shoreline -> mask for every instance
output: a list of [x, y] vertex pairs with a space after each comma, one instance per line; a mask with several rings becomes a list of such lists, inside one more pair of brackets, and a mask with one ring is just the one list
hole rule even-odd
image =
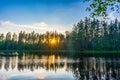
[[107, 53], [120, 53], [120, 50], [110, 50], [112, 51], [108, 50], [110, 51], [106, 50], [86, 50], [82, 51], [70, 50], [0, 50], [0, 52], [62, 52], [69, 53], [67, 52], [76, 53], [84, 53], [82, 54], [87, 53], [88, 54], [89, 53], [93, 53], [97, 54], [100, 53], [98, 54]]

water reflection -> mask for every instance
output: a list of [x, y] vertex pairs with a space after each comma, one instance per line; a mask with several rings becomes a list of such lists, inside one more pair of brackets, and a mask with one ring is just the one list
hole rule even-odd
[[[72, 77], [69, 76], [73, 76], [73, 79], [70, 80], [74, 80], [78, 79], [83, 80], [111, 80], [109, 79], [116, 80], [120, 80], [120, 60], [119, 56], [115, 57], [80, 57], [80, 55], [72, 55], [50, 54], [38, 54], [40, 55], [34, 54], [27, 54], [23, 53], [23, 55], [19, 56], [8, 57], [0, 56], [0, 73], [4, 73], [8, 76], [6, 77], [10, 77], [11, 76], [7, 74], [10, 72], [11, 72], [11, 74], [17, 73], [18, 75], [23, 72], [26, 71], [29, 73], [34, 72], [32, 73], [37, 73], [33, 71], [39, 70], [38, 71], [38, 72], [46, 70], [45, 71], [43, 74], [39, 74], [38, 77], [38, 78], [42, 78], [45, 77], [45, 74], [50, 71], [57, 72], [54, 75], [58, 77], [62, 70], [62, 74], [65, 75], [69, 75], [67, 79]], [[66, 73], [70, 73], [71, 71], [71, 74], [63, 74]], [[58, 72], [58, 76], [57, 74]]]
[[[18, 57], [20, 56], [8, 57], [1, 57], [0, 64], [0, 69], [2, 65], [2, 68], [3, 66], [6, 71], [10, 70], [8, 69], [13, 69], [17, 68], [19, 71], [27, 69], [30, 69], [32, 72], [34, 69], [38, 69], [40, 67], [46, 68], [46, 70], [48, 70], [52, 68], [54, 69], [55, 64], [57, 66], [60, 64], [56, 63], [55, 62], [55, 55], [46, 56], [42, 55], [44, 56], [29, 55], [24, 55], [22, 56]], [[57, 59], [60, 60], [60, 59], [61, 58]], [[59, 60], [58, 62], [60, 63]]]

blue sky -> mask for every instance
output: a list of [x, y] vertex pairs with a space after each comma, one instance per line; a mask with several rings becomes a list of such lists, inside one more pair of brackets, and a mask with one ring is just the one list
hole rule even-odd
[[86, 6], [87, 4], [80, 0], [0, 0], [0, 32], [3, 33], [1, 32], [5, 33], [10, 31], [11, 32], [19, 32], [20, 30], [24, 30], [28, 32], [35, 31], [41, 33], [48, 31], [55, 31], [55, 30], [59, 32], [63, 32], [63, 34], [66, 30], [70, 30], [72, 28], [73, 24], [77, 23], [80, 19], [83, 19], [86, 15], [87, 17], [89, 13], [85, 11]]
[[[83, 2], [79, 0], [2, 0], [0, 6], [0, 18], [5, 19], [3, 20], [9, 19], [15, 21], [19, 23], [26, 23], [38, 21], [45, 20], [47, 18], [63, 18], [68, 15], [70, 19], [71, 18], [75, 18], [77, 15], [79, 18], [80, 12], [84, 10], [83, 7], [84, 5], [81, 6], [80, 2]], [[69, 21], [68, 16], [65, 20]]]
[[1, 32], [5, 33], [9, 31], [12, 32], [19, 32], [20, 30], [24, 30], [28, 32], [34, 31], [40, 33], [42, 33], [48, 31], [56, 31], [64, 33], [67, 30], [71, 30], [73, 25], [79, 21], [81, 20], [79, 19], [84, 19], [84, 17], [89, 16], [89, 13], [85, 10], [88, 4], [89, 3], [83, 3], [83, 1], [81, 0], [0, 0], [0, 32]]

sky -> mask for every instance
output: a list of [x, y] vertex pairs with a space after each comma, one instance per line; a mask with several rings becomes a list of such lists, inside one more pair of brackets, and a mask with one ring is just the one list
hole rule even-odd
[[[10, 32], [14, 33], [14, 32], [18, 33], [22, 30], [27, 31], [25, 32], [30, 32], [34, 31], [38, 33], [45, 33], [47, 31], [56, 31], [60, 33], [64, 33], [66, 30], [70, 31], [72, 29], [73, 25], [80, 21], [80, 20], [85, 18], [85, 17], [89, 16], [90, 13], [86, 11], [86, 7], [87, 7], [89, 3], [84, 3], [83, 0], [0, 0], [0, 33], [5, 33]], [[112, 15], [115, 13], [113, 11], [110, 16], [112, 19], [116, 16]]]

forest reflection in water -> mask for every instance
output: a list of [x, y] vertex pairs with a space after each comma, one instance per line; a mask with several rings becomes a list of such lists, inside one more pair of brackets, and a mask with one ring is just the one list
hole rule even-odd
[[[23, 75], [30, 76], [30, 74], [34, 74], [31, 76], [37, 77], [38, 79], [38, 80], [42, 78], [43, 80], [43, 78], [47, 80], [47, 78], [49, 78], [61, 80], [62, 77], [66, 77], [65, 80], [69, 79], [70, 80], [77, 80], [75, 79], [86, 80], [92, 79], [97, 80], [108, 80], [112, 79], [116, 80], [120, 80], [120, 60], [119, 56], [109, 56], [103, 57], [105, 56], [100, 57], [90, 56], [84, 57], [78, 54], [66, 54], [62, 53], [56, 54], [51, 53], [47, 54], [34, 54], [23, 53], [22, 55], [16, 56], [11, 56], [4, 57], [6, 56], [0, 56], [0, 79], [12, 80], [12, 76], [14, 79], [14, 76], [20, 76], [24, 74], [22, 73], [26, 73]], [[55, 73], [51, 78], [51, 76], [54, 71]], [[61, 78], [60, 76], [61, 74]], [[36, 74], [37, 73], [39, 74]]]

